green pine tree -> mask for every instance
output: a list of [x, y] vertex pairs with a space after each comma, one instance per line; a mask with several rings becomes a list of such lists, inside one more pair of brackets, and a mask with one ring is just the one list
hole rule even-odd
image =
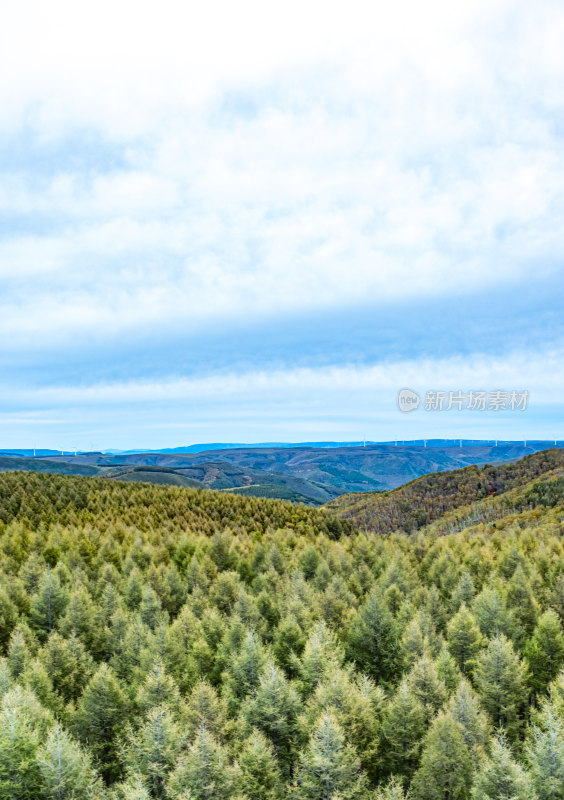
[[233, 657], [231, 662], [227, 667], [225, 678], [225, 686], [230, 698], [231, 709], [235, 710], [241, 700], [249, 695], [253, 697], [256, 692], [259, 682], [259, 677], [267, 658], [265, 649], [255, 631], [247, 631], [238, 653]]
[[357, 751], [365, 771], [370, 778], [376, 779], [380, 760], [378, 750], [379, 731], [383, 708], [386, 701], [386, 695], [380, 687], [376, 687], [369, 677], [356, 675], [349, 665], [344, 669], [336, 668], [327, 674], [307, 703], [305, 713], [300, 721], [307, 737], [324, 711], [330, 711], [341, 726], [347, 733], [348, 741]]
[[348, 642], [349, 653], [361, 670], [372, 677], [377, 681], [386, 683], [391, 681], [397, 676], [401, 661], [401, 646], [399, 642], [394, 619], [385, 602], [378, 591], [373, 591], [353, 622], [349, 633]]
[[507, 599], [508, 605], [511, 609], [517, 624], [526, 636], [530, 636], [534, 628], [538, 614], [539, 607], [528, 579], [521, 565], [519, 565], [515, 571], [508, 585], [507, 592]]
[[504, 635], [500, 635], [491, 640], [486, 650], [479, 656], [475, 672], [475, 681], [483, 706], [489, 714], [494, 726], [505, 730], [510, 741], [514, 741], [518, 736], [523, 720], [523, 712], [527, 694], [526, 689], [526, 667], [522, 664], [511, 643]]
[[238, 759], [241, 772], [241, 788], [244, 795], [249, 800], [277, 800], [282, 797], [282, 784], [280, 771], [272, 745], [260, 731], [254, 730], [244, 744]]
[[525, 657], [529, 667], [529, 682], [534, 692], [544, 692], [548, 686], [556, 677], [564, 663], [564, 635], [559, 617], [552, 608], [543, 613], [539, 619], [533, 634], [525, 649]]
[[6, 646], [11, 634], [17, 623], [18, 619], [18, 609], [12, 601], [3, 587], [0, 586], [0, 646], [4, 652]]
[[58, 575], [49, 568], [40, 579], [37, 593], [31, 598], [30, 619], [30, 624], [33, 630], [44, 640], [48, 635], [54, 629], [59, 619], [62, 615], [68, 603], [68, 595], [61, 585]]
[[283, 773], [289, 774], [293, 752], [299, 732], [298, 719], [298, 713], [300, 709], [300, 700], [298, 695], [279, 668], [272, 663], [267, 664], [262, 672], [254, 698], [249, 698], [242, 711], [244, 719], [250, 727], [255, 727], [262, 731], [272, 743]]
[[298, 672], [303, 691], [306, 695], [315, 690], [328, 672], [341, 666], [345, 658], [345, 653], [334, 635], [322, 620], [314, 628], [307, 640], [298, 667]]
[[552, 703], [546, 701], [538, 717], [537, 724], [531, 726], [527, 734], [526, 754], [535, 793], [537, 800], [563, 800], [564, 796], [564, 726]]
[[455, 659], [463, 675], [471, 674], [475, 666], [477, 657], [483, 647], [483, 637], [473, 615], [463, 603], [459, 610], [449, 623], [447, 629], [447, 644], [449, 651]]
[[473, 579], [467, 570], [464, 570], [451, 596], [451, 606], [453, 611], [456, 612], [462, 604], [468, 606], [471, 602], [475, 594], [475, 587]]
[[82, 692], [94, 669], [94, 662], [82, 643], [74, 634], [68, 639], [63, 638], [58, 632], [52, 632], [38, 655], [39, 660], [45, 668], [52, 682], [54, 690], [60, 695], [64, 703], [77, 699]]
[[81, 697], [74, 715], [73, 724], [76, 734], [89, 748], [103, 777], [111, 782], [119, 776], [121, 769], [116, 747], [116, 738], [123, 732], [127, 710], [126, 699], [115, 676], [107, 665], [102, 665], [90, 680]]
[[488, 716], [481, 708], [479, 700], [467, 679], [463, 679], [460, 683], [455, 694], [451, 698], [448, 705], [448, 709], [453, 718], [459, 723], [464, 741], [473, 757], [478, 759], [484, 750], [488, 741], [490, 732]]
[[19, 623], [13, 631], [10, 639], [7, 658], [12, 676], [17, 680], [25, 670], [35, 652], [37, 644], [36, 639], [29, 627], [24, 623]]
[[406, 793], [403, 785], [397, 777], [391, 777], [387, 783], [379, 786], [374, 796], [374, 800], [408, 800], [410, 795]]
[[502, 734], [495, 738], [491, 748], [491, 755], [483, 759], [476, 775], [471, 795], [472, 800], [529, 800], [534, 797], [531, 779], [527, 773], [513, 758], [510, 750]]
[[385, 707], [382, 725], [383, 749], [383, 757], [385, 769], [388, 774], [394, 774], [410, 778], [417, 766], [423, 738], [425, 731], [425, 712], [421, 702], [404, 679], [393, 696]]
[[126, 736], [126, 741], [124, 751], [124, 761], [128, 771], [134, 775], [142, 776], [144, 784], [148, 789], [152, 798], [160, 800], [166, 796], [165, 788], [168, 777], [184, 744], [184, 737], [169, 708], [165, 706], [158, 706], [150, 709], [146, 718], [139, 727], [134, 730], [130, 728]]
[[185, 754], [181, 755], [167, 783], [167, 792], [171, 800], [185, 800], [187, 791], [194, 800], [230, 800], [236, 796], [239, 779], [238, 769], [229, 763], [227, 750], [221, 745], [202, 727], [191, 746]]
[[89, 754], [82, 748], [57, 724], [54, 729], [48, 735], [45, 743], [38, 752], [37, 756], [42, 782], [42, 796], [47, 800], [94, 800], [103, 796], [103, 788], [100, 780], [92, 766]]
[[46, 733], [51, 723], [49, 717], [41, 708], [32, 693], [17, 686], [3, 696], [0, 708], [0, 800], [35, 800], [40, 796], [42, 783], [40, 770], [37, 756], [42, 736]]
[[224, 698], [219, 696], [217, 690], [206, 681], [199, 681], [194, 687], [186, 703], [183, 707], [181, 715], [182, 729], [191, 741], [203, 725], [214, 738], [223, 744], [231, 736], [233, 724], [228, 717], [227, 703]]
[[367, 797], [366, 779], [361, 767], [360, 761], [354, 749], [345, 742], [345, 733], [332, 714], [326, 713], [318, 721], [310, 738], [308, 746], [300, 755], [292, 797], [296, 800], [360, 800]]
[[436, 666], [430, 657], [426, 655], [419, 659], [408, 674], [407, 679], [408, 686], [423, 706], [425, 724], [429, 725], [434, 716], [447, 699], [447, 693], [445, 685], [439, 678]]
[[512, 609], [508, 609], [505, 601], [498, 589], [491, 587], [486, 587], [474, 599], [471, 606], [471, 610], [480, 630], [484, 637], [491, 638], [501, 634], [511, 637], [515, 630], [516, 625]]
[[173, 678], [166, 674], [163, 662], [157, 658], [137, 693], [136, 702], [142, 713], [146, 713], [152, 708], [166, 704], [173, 708], [177, 708], [180, 700], [180, 694]]
[[435, 661], [438, 677], [444, 684], [449, 695], [453, 693], [457, 688], [463, 676], [456, 661], [450, 653], [444, 641], [443, 645]]
[[469, 795], [472, 771], [472, 765], [469, 751], [464, 741], [460, 724], [448, 713], [442, 712], [434, 721], [425, 739], [421, 759], [421, 765], [413, 777], [412, 788], [415, 800], [466, 800]]

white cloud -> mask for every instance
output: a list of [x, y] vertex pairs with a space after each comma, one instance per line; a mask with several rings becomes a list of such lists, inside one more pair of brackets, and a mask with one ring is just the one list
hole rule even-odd
[[[403, 360], [369, 366], [337, 365], [314, 369], [282, 369], [267, 371], [229, 372], [166, 379], [59, 385], [39, 388], [1, 386], [0, 427], [4, 446], [34, 446], [41, 431], [41, 446], [90, 448], [147, 446], [164, 447], [199, 441], [252, 441], [371, 438], [375, 439], [435, 437], [497, 438], [564, 438], [558, 410], [564, 390], [564, 376], [560, 368], [564, 355], [563, 347], [552, 350], [514, 353], [503, 359], [480, 354], [469, 358]], [[530, 400], [527, 412], [511, 411], [492, 413], [465, 411], [400, 413], [396, 406], [397, 391], [406, 385], [418, 391], [529, 390]]]
[[[0, 240], [0, 334], [14, 349], [58, 347], [83, 335], [89, 339], [152, 327], [203, 331], [218, 321], [388, 303], [407, 298], [440, 296], [523, 280], [533, 269], [537, 277], [559, 268], [564, 256], [561, 210], [563, 202], [564, 153], [552, 114], [563, 94], [564, 62], [558, 36], [564, 25], [562, 7], [542, 1], [533, 14], [527, 2], [497, 1], [368, 3], [289, 2], [276, 7], [253, 0], [188, 4], [169, 0], [161, 4], [104, 1], [89, 6], [58, 0], [48, 4], [28, 0], [10, 6], [0, 34], [0, 121], [5, 142], [29, 137], [30, 161], [15, 169], [6, 162], [0, 181], [0, 213], [23, 224], [6, 225]], [[118, 166], [101, 168], [65, 157], [65, 147], [77, 147], [83, 131], [123, 155]], [[32, 160], [56, 145], [60, 166], [38, 177]]]
[[21, 408], [51, 408], [61, 404], [72, 406], [121, 405], [133, 406], [154, 403], [183, 401], [198, 404], [221, 401], [235, 407], [247, 404], [251, 406], [269, 405], [284, 396], [284, 403], [290, 406], [295, 403], [317, 404], [337, 410], [341, 397], [353, 398], [354, 403], [374, 402], [378, 405], [406, 385], [420, 391], [432, 390], [453, 391], [488, 390], [528, 390], [538, 406], [558, 403], [564, 391], [564, 375], [560, 367], [564, 357], [564, 348], [545, 351], [514, 352], [502, 359], [478, 354], [468, 358], [421, 359], [386, 362], [369, 366], [341, 365], [313, 368], [281, 369], [240, 373], [224, 372], [187, 378], [173, 377], [162, 380], [141, 380], [91, 384], [42, 387], [33, 390], [12, 388], [4, 394], [11, 405]]

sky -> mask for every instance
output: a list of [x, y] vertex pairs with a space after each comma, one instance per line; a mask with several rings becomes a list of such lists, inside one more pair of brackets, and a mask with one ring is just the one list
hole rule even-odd
[[[564, 439], [564, 9], [562, 2], [493, 0], [366, 1], [290, 0], [276, 4], [256, 0], [188, 2], [21, 0], [3, 10], [0, 47], [0, 447], [104, 448], [169, 447], [199, 442], [251, 442], [455, 437]], [[528, 391], [527, 409], [398, 411], [397, 392], [406, 387], [418, 392]]]

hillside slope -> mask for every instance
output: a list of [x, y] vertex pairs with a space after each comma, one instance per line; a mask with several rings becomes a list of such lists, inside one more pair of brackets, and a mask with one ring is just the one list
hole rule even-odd
[[458, 470], [425, 475], [390, 492], [353, 494], [345, 494], [327, 504], [327, 508], [333, 513], [352, 522], [355, 526], [378, 533], [389, 533], [396, 530], [410, 532], [430, 523], [449, 511], [490, 496], [502, 494], [518, 486], [522, 486], [550, 471], [564, 469], [564, 450], [555, 448], [529, 455], [515, 463], [468, 467]]
[[[201, 482], [203, 487], [256, 493], [268, 496], [274, 494], [318, 505], [344, 493], [393, 489], [423, 474], [454, 469], [474, 464], [494, 463], [518, 459], [547, 445], [538, 442], [533, 444], [505, 443], [495, 447], [490, 444], [456, 447], [451, 442], [446, 446], [425, 447], [413, 445], [368, 445], [364, 447], [291, 447], [230, 448], [200, 453], [189, 452], [113, 454], [93, 453], [49, 457], [49, 462], [94, 467], [107, 472], [118, 471], [122, 474], [132, 471], [127, 480], [141, 479], [135, 472], [138, 467], [166, 468]], [[167, 480], [161, 475], [154, 474], [157, 482]], [[151, 472], [146, 472], [145, 478], [151, 481]], [[170, 478], [170, 483], [183, 484]]]
[[[289, 474], [268, 472], [218, 461], [186, 465], [175, 468], [156, 463], [138, 465], [132, 458], [124, 463], [115, 457], [60, 456], [58, 460], [38, 458], [0, 457], [0, 472], [15, 471], [35, 471], [43, 473], [96, 476], [128, 482], [148, 482], [156, 484], [193, 488], [222, 490], [261, 497], [285, 499], [310, 505], [322, 505], [339, 494], [338, 490]], [[148, 461], [163, 460], [153, 458]]]

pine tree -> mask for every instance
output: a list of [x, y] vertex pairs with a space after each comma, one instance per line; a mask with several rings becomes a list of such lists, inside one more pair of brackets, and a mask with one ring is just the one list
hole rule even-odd
[[299, 697], [282, 672], [272, 662], [264, 667], [254, 698], [249, 698], [242, 711], [244, 717], [250, 727], [255, 727], [262, 731], [272, 743], [282, 770], [285, 774], [289, 773], [293, 748], [295, 744], [299, 729], [297, 717], [300, 706]]
[[30, 624], [33, 630], [43, 639], [54, 629], [58, 620], [64, 612], [68, 602], [68, 595], [61, 585], [59, 578], [56, 573], [48, 568], [40, 580], [37, 592], [31, 599], [30, 618]]
[[48, 709], [59, 717], [62, 717], [64, 710], [64, 703], [61, 697], [55, 692], [52, 681], [44, 664], [37, 659], [33, 659], [28, 665], [20, 680], [23, 685], [32, 691], [34, 695], [44, 708]]
[[291, 678], [295, 677], [297, 673], [297, 666], [299, 662], [299, 658], [303, 651], [306, 642], [306, 638], [301, 628], [293, 618], [283, 618], [275, 631], [272, 650], [278, 664], [286, 673]]
[[25, 623], [20, 623], [13, 631], [10, 639], [7, 658], [11, 673], [14, 679], [18, 679], [25, 670], [34, 652], [33, 643], [35, 639], [31, 631]]
[[444, 641], [440, 653], [435, 660], [435, 665], [437, 672], [439, 678], [445, 686], [449, 695], [456, 690], [463, 676], [456, 661], [450, 653]]
[[344, 663], [345, 653], [333, 634], [324, 622], [319, 622], [307, 639], [298, 667], [298, 671], [303, 693], [307, 695], [314, 691], [327, 674], [331, 671], [338, 668]]
[[241, 771], [241, 788], [244, 795], [249, 800], [277, 800], [282, 797], [282, 789], [281, 776], [272, 745], [260, 731], [254, 730], [244, 744], [238, 760]]
[[378, 745], [380, 722], [386, 697], [382, 689], [378, 687], [366, 676], [355, 675], [350, 666], [340, 669], [335, 668], [327, 674], [307, 703], [305, 715], [300, 720], [307, 737], [324, 711], [330, 711], [341, 726], [347, 733], [348, 741], [357, 751], [364, 769], [369, 777], [376, 779], [379, 761]]
[[445, 685], [440, 679], [437, 672], [436, 666], [429, 656], [424, 656], [417, 661], [407, 676], [407, 684], [413, 693], [421, 703], [423, 708], [425, 725], [429, 725], [434, 716], [447, 699], [447, 694]]
[[[114, 797], [118, 800], [152, 800], [151, 796], [142, 776], [138, 775], [130, 775], [126, 781], [117, 785], [114, 791]], [[182, 800], [190, 800], [187, 794]]]
[[350, 655], [358, 665], [360, 669], [378, 681], [390, 683], [397, 675], [401, 660], [401, 654], [394, 619], [378, 591], [373, 591], [353, 622], [348, 636], [348, 646]]
[[486, 650], [479, 656], [475, 672], [476, 685], [484, 707], [489, 714], [494, 726], [504, 728], [511, 742], [517, 738], [522, 722], [523, 707], [526, 699], [526, 668], [520, 661], [509, 640], [502, 634], [491, 640]]
[[475, 588], [473, 579], [467, 570], [464, 570], [451, 596], [451, 606], [453, 611], [456, 612], [462, 604], [468, 606], [471, 602], [475, 594]]
[[152, 587], [146, 586], [144, 587], [140, 606], [140, 615], [143, 622], [146, 625], [153, 631], [157, 625], [166, 613], [162, 611], [162, 605], [158, 596]]
[[386, 784], [379, 786], [374, 796], [374, 800], [407, 800], [410, 794], [406, 795], [403, 785], [396, 777], [392, 777]]
[[525, 657], [528, 663], [530, 676], [529, 681], [533, 691], [539, 692], [545, 691], [549, 683], [555, 679], [564, 662], [564, 635], [560, 621], [555, 611], [550, 608], [540, 617], [534, 632], [525, 649]]
[[518, 625], [524, 632], [525, 636], [530, 636], [534, 628], [538, 613], [538, 604], [535, 598], [529, 582], [523, 570], [522, 566], [518, 566], [513, 575], [507, 589], [507, 600]]
[[500, 634], [511, 637], [515, 630], [515, 622], [512, 610], [508, 610], [505, 602], [499, 591], [495, 588], [485, 588], [479, 595], [474, 598], [471, 609], [474, 617], [483, 636], [487, 638], [492, 638]]
[[57, 724], [49, 734], [45, 743], [38, 752], [37, 756], [42, 782], [42, 796], [47, 800], [93, 800], [97, 798], [102, 798], [103, 791], [101, 781], [92, 767], [89, 754], [84, 750]]
[[0, 800], [35, 800], [40, 795], [41, 785], [41, 776], [37, 756], [42, 734], [46, 732], [51, 721], [30, 692], [17, 687], [4, 695], [0, 708]]
[[564, 670], [562, 670], [551, 683], [548, 688], [548, 696], [552, 705], [554, 706], [555, 713], [564, 718]]
[[123, 591], [123, 595], [127, 608], [131, 611], [135, 611], [139, 608], [143, 595], [143, 586], [142, 575], [138, 568], [134, 567], [129, 574], [129, 576]]
[[181, 717], [182, 727], [188, 738], [192, 739], [203, 726], [214, 738], [223, 743], [230, 737], [233, 724], [228, 718], [227, 704], [225, 700], [218, 695], [217, 690], [206, 681], [200, 681], [193, 689], [182, 711]]
[[464, 741], [459, 723], [448, 713], [442, 712], [434, 721], [425, 739], [420, 766], [413, 779], [412, 788], [415, 800], [467, 800], [470, 788], [472, 765], [468, 749]]
[[11, 632], [15, 628], [18, 618], [18, 610], [4, 589], [0, 585], [0, 646], [4, 652], [5, 647], [10, 637]]
[[44, 666], [52, 682], [54, 690], [60, 695], [65, 703], [78, 698], [92, 674], [94, 666], [92, 659], [82, 643], [74, 634], [68, 639], [63, 638], [58, 632], [52, 632], [49, 636], [46, 643], [39, 654], [39, 660]]
[[164, 658], [166, 669], [176, 682], [182, 692], [186, 692], [193, 686], [196, 679], [196, 666], [190, 655], [193, 643], [201, 634], [201, 626], [191, 609], [187, 606], [183, 606], [175, 620], [167, 628], [165, 634], [165, 651]]
[[168, 776], [184, 744], [184, 739], [180, 729], [176, 723], [170, 710], [165, 706], [158, 706], [150, 709], [145, 719], [138, 729], [134, 730], [130, 728], [127, 735], [124, 755], [126, 767], [131, 774], [142, 776], [145, 785], [149, 790], [151, 797], [160, 800], [165, 797], [165, 788]]
[[529, 764], [532, 781], [537, 800], [563, 800], [564, 796], [564, 727], [561, 719], [556, 713], [552, 703], [546, 702], [541, 710], [537, 723], [530, 728], [527, 734], [526, 756]]
[[123, 730], [127, 708], [126, 699], [115, 676], [107, 665], [102, 665], [90, 680], [81, 697], [73, 720], [74, 728], [79, 738], [87, 744], [97, 763], [101, 773], [106, 780], [115, 780], [119, 775], [120, 767], [115, 747], [116, 738]]
[[407, 667], [411, 667], [417, 660], [425, 655], [436, 655], [440, 647], [440, 638], [436, 633], [433, 621], [429, 613], [425, 611], [421, 611], [414, 616], [408, 624], [404, 632], [402, 639], [402, 647], [404, 663]]
[[464, 603], [463, 603], [459, 610], [449, 623], [447, 629], [447, 644], [449, 651], [456, 660], [463, 675], [471, 674], [476, 664], [476, 659], [482, 648], [483, 638], [479, 628], [473, 616]]
[[136, 702], [142, 713], [146, 713], [152, 708], [166, 704], [173, 708], [178, 707], [180, 696], [178, 689], [172, 677], [167, 675], [162, 661], [158, 658], [153, 664], [152, 668], [137, 692]]
[[100, 653], [102, 645], [102, 631], [96, 620], [95, 607], [90, 594], [84, 586], [80, 585], [71, 592], [65, 612], [58, 624], [59, 631], [68, 639], [74, 633], [91, 653]]
[[467, 679], [463, 679], [460, 683], [456, 692], [449, 701], [448, 709], [454, 720], [459, 723], [463, 739], [473, 758], [479, 758], [485, 748], [489, 738], [489, 722], [486, 714], [481, 708], [477, 697]]
[[423, 706], [404, 679], [385, 708], [382, 724], [383, 747], [384, 753], [383, 758], [387, 773], [411, 777], [418, 763], [422, 741], [425, 730], [425, 714]]
[[239, 702], [250, 694], [251, 698], [256, 692], [259, 682], [259, 676], [267, 658], [265, 649], [255, 631], [247, 631], [239, 651], [227, 668], [225, 679], [226, 689], [230, 696], [230, 707], [235, 710]]
[[483, 760], [475, 778], [471, 796], [472, 800], [529, 800], [534, 795], [531, 780], [526, 772], [513, 758], [503, 735], [498, 735], [492, 744], [490, 756]]
[[361, 769], [360, 761], [354, 749], [345, 742], [345, 736], [342, 728], [330, 713], [326, 713], [319, 720], [310, 738], [308, 746], [300, 755], [292, 797], [298, 800], [360, 800], [366, 796], [366, 779]]
[[226, 749], [211, 737], [203, 726], [186, 754], [181, 755], [173, 772], [170, 776], [167, 786], [167, 792], [171, 800], [183, 800], [186, 796], [186, 790], [196, 800], [230, 800], [235, 797], [237, 791], [239, 779], [238, 770], [229, 764]]

